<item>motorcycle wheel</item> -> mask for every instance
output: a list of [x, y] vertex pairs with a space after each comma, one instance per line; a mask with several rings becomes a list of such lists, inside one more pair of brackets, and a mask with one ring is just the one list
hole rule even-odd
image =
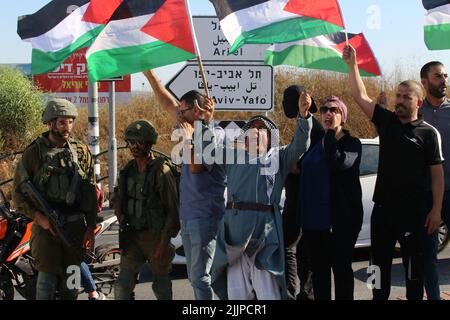
[[[98, 269], [90, 269], [97, 287], [97, 290], [102, 292], [107, 296], [112, 293], [114, 284], [120, 272], [120, 263], [111, 265], [97, 268]], [[120, 259], [121, 254], [121, 250], [119, 249], [117, 244], [106, 244], [100, 246], [96, 248], [95, 253], [98, 263], [103, 263], [112, 260]]]
[[0, 275], [0, 300], [14, 300], [14, 289], [13, 284], [11, 278], [5, 275]]
[[[105, 244], [107, 245], [99, 246], [96, 250], [96, 254], [99, 258], [100, 263], [109, 261], [110, 260], [120, 259], [121, 255], [121, 251], [117, 244]], [[120, 272], [120, 263], [117, 264], [105, 267], [103, 271], [106, 274], [112, 275], [114, 278], [118, 278], [117, 277]]]

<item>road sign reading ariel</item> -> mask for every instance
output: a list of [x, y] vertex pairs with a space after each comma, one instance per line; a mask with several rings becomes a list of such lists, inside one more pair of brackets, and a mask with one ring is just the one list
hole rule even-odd
[[[210, 93], [214, 99], [216, 104], [216, 110], [263, 111], [273, 111], [273, 70], [271, 66], [247, 64], [209, 64], [205, 63], [204, 67]], [[194, 89], [203, 92], [204, 88], [198, 66], [197, 64], [188, 64], [179, 71], [165, 87], [179, 99], [185, 93]]]
[[223, 62], [250, 61], [257, 61], [263, 63], [265, 50], [271, 45], [265, 44], [260, 45], [254, 44], [244, 46], [239, 49], [233, 54], [229, 54], [230, 46], [223, 33], [218, 18], [214, 16], [194, 16], [193, 20], [197, 38], [199, 44], [201, 56], [204, 61], [219, 61]]

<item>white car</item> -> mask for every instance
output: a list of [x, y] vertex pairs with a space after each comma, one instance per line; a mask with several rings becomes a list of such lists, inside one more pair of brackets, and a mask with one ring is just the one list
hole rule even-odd
[[[373, 207], [372, 199], [374, 191], [377, 175], [379, 152], [379, 138], [373, 139], [361, 139], [362, 147], [362, 154], [360, 168], [360, 179], [362, 190], [362, 197], [364, 213], [363, 222], [355, 247], [358, 248], [370, 247], [370, 219]], [[176, 238], [172, 238], [172, 242], [176, 248], [176, 255], [173, 264], [186, 264], [180, 233]], [[442, 222], [439, 232], [439, 251], [445, 248], [450, 239], [448, 229], [446, 225]], [[284, 203], [284, 191], [283, 189], [282, 200], [281, 200], [283, 206]]]

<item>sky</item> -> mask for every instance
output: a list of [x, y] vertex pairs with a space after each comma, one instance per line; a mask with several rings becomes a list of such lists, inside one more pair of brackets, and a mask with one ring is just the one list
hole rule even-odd
[[[339, 0], [348, 32], [355, 33], [364, 32], [385, 74], [392, 73], [397, 66], [407, 71], [408, 75], [418, 75], [421, 67], [425, 63], [432, 60], [439, 60], [450, 68], [450, 50], [430, 51], [426, 48], [423, 39], [423, 24], [425, 12], [421, 0]], [[17, 34], [17, 16], [34, 13], [50, 1], [48, 0], [15, 0], [5, 2], [0, 13], [0, 23], [2, 50], [0, 54], [0, 63], [31, 63], [31, 45], [21, 40]], [[189, 0], [192, 15], [215, 15], [214, 8], [208, 0]], [[168, 81], [178, 70], [183, 64], [177, 64], [172, 66], [156, 69], [163, 82]], [[148, 90], [148, 85], [144, 77], [140, 73], [132, 76], [132, 90]]]

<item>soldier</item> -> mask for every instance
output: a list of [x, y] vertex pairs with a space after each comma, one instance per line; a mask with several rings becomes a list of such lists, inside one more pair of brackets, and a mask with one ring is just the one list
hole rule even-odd
[[[15, 172], [13, 191], [13, 199], [18, 211], [34, 219], [31, 240], [31, 250], [38, 273], [36, 288], [36, 300], [49, 300], [54, 299], [56, 290], [60, 290], [61, 299], [76, 300], [78, 293], [77, 288], [68, 288], [67, 279], [74, 271], [73, 266], [79, 267], [84, 257], [85, 249], [92, 250], [94, 243], [94, 229], [96, 221], [96, 197], [93, 159], [86, 145], [70, 137], [77, 113], [76, 107], [69, 101], [62, 99], [51, 99], [47, 104], [42, 116], [42, 122], [48, 126], [48, 131], [44, 133], [26, 148]], [[29, 180], [53, 209], [57, 210], [64, 228], [73, 240], [74, 244], [70, 247], [64, 244], [56, 234], [54, 228], [47, 217], [35, 207], [21, 192], [21, 183]]]
[[168, 162], [162, 157], [155, 158], [152, 152], [152, 146], [156, 143], [158, 134], [150, 122], [143, 120], [138, 120], [129, 125], [125, 131], [125, 140], [134, 158], [120, 171], [118, 187], [115, 191], [115, 198], [114, 205], [116, 214], [121, 225], [119, 240], [122, 251], [120, 273], [115, 285], [115, 300], [131, 300], [136, 280], [136, 275], [147, 260], [154, 278], [152, 288], [158, 300], [172, 300], [172, 285], [169, 275], [171, 264], [175, 254], [175, 249], [170, 243], [170, 239], [178, 234], [180, 228], [179, 221], [179, 214], [177, 181]]

